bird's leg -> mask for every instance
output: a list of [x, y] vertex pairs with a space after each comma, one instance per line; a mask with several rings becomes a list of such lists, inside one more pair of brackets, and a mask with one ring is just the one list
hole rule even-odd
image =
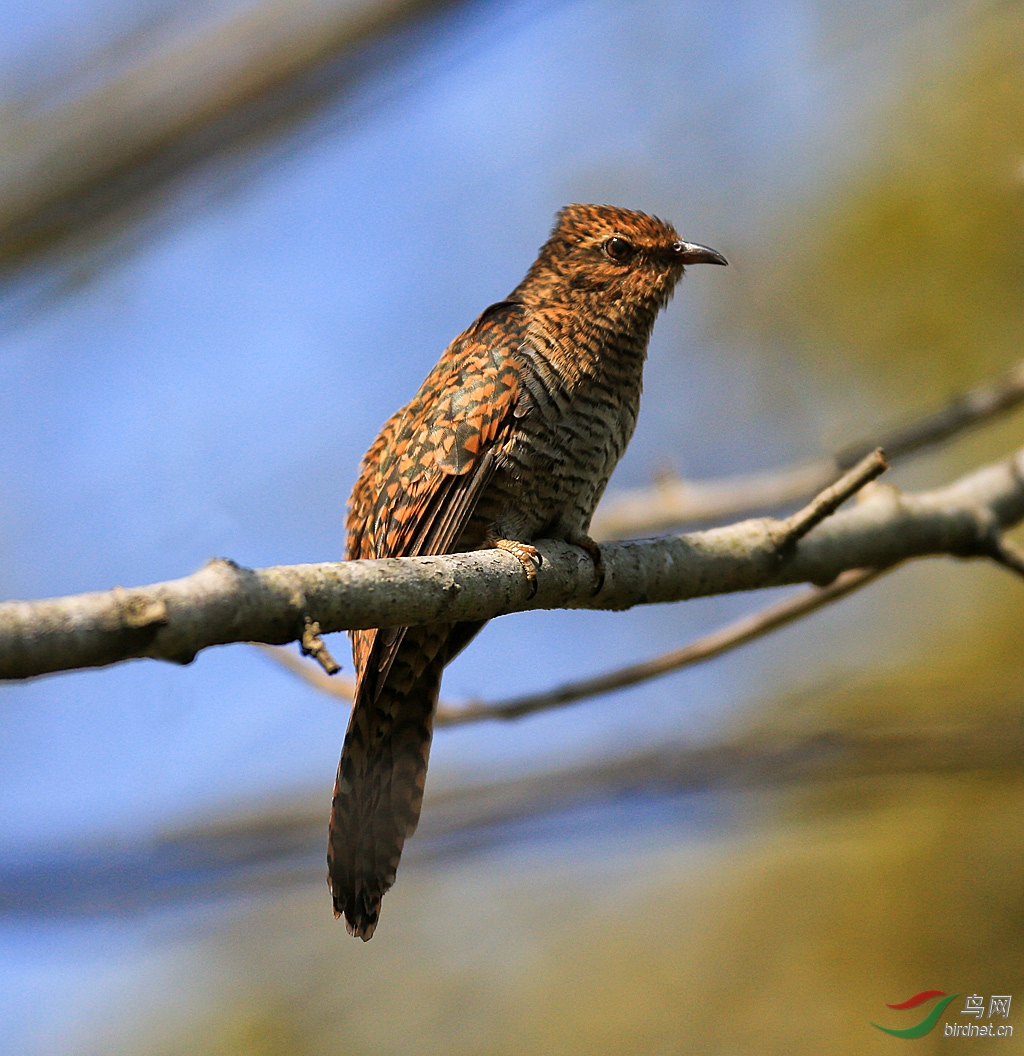
[[584, 532], [569, 532], [565, 537], [565, 541], [569, 544], [580, 548], [587, 552], [593, 562], [596, 579], [596, 585], [592, 593], [596, 595], [602, 589], [605, 579], [605, 571], [602, 553], [599, 544]]
[[520, 562], [531, 586], [531, 598], [535, 595], [538, 588], [537, 579], [537, 571], [543, 564], [542, 554], [531, 544], [506, 536], [513, 534], [504, 525], [492, 525], [485, 538], [485, 542], [487, 546], [509, 552]]

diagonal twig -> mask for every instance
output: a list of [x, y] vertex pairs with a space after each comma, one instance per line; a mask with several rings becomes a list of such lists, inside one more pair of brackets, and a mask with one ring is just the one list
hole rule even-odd
[[718, 656], [791, 623], [861, 588], [880, 576], [887, 570], [864, 569], [845, 572], [827, 587], [805, 589], [757, 612], [743, 617], [685, 645], [648, 660], [625, 666], [602, 675], [566, 683], [549, 691], [490, 702], [474, 702], [457, 709], [450, 709], [443, 720], [439, 708], [437, 725], [450, 725], [486, 719], [514, 719], [642, 683]]
[[356, 688], [354, 679], [341, 675], [330, 675], [320, 666], [308, 662], [294, 652], [291, 646], [277, 646], [254, 642], [252, 644], [275, 662], [299, 677], [310, 685], [324, 693], [350, 705]]
[[340, 665], [333, 658], [321, 636], [319, 623], [305, 617], [303, 634], [300, 641], [300, 645], [303, 655], [313, 658], [328, 676], [332, 676], [341, 670]]
[[874, 443], [865, 441], [849, 445], [836, 454], [835, 461], [840, 470], [853, 465], [872, 447], [883, 447], [890, 460], [904, 457], [923, 448], [936, 445], [968, 429], [991, 420], [1024, 402], [1024, 359], [1000, 375], [985, 380], [976, 386], [953, 398], [942, 408], [907, 424], [894, 427], [880, 435]]
[[881, 448], [877, 448], [865, 456], [836, 482], [819, 493], [812, 501], [782, 522], [783, 533], [779, 548], [790, 548], [827, 517], [832, 515], [843, 503], [888, 469], [888, 464]]

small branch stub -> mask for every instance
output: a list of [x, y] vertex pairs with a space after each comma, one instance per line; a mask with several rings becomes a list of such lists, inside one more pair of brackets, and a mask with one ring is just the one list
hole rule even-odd
[[168, 621], [167, 603], [161, 598], [147, 598], [144, 594], [130, 593], [121, 587], [115, 587], [114, 591], [121, 604], [121, 616], [125, 627], [137, 630], [149, 627], [166, 625]]
[[341, 670], [341, 666], [334, 659], [320, 635], [320, 624], [306, 616], [304, 623], [304, 628], [300, 644], [302, 653], [316, 660], [328, 675], [333, 675]]

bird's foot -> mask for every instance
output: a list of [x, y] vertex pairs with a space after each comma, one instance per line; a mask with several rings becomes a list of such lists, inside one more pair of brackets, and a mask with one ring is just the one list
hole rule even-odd
[[494, 548], [503, 550], [513, 555], [522, 565], [528, 581], [531, 585], [531, 599], [536, 593], [538, 588], [537, 577], [538, 570], [543, 564], [543, 558], [539, 551], [532, 545], [521, 541], [498, 537], [488, 537], [488, 544]]
[[605, 568], [600, 545], [587, 534], [567, 536], [566, 542], [582, 549], [589, 555], [594, 565], [596, 584], [592, 592], [595, 595], [601, 591], [605, 581]]

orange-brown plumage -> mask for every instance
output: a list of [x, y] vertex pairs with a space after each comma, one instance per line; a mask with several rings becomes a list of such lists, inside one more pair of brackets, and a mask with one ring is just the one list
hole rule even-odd
[[[716, 252], [680, 241], [672, 227], [644, 214], [612, 207], [574, 205], [562, 210], [536, 262], [508, 300], [492, 305], [448, 347], [411, 402], [390, 418], [367, 453], [349, 503], [348, 559], [435, 554], [496, 546], [512, 550], [532, 575], [530, 541], [545, 537], [559, 538], [599, 553], [587, 535], [591, 514], [635, 426], [647, 343], [656, 314], [667, 301], [686, 263], [726, 263]], [[336, 911], [355, 935], [369, 940], [377, 923], [381, 898], [393, 882], [404, 841], [418, 821], [442, 669], [479, 629], [479, 624], [446, 624], [352, 633], [357, 682], [355, 701], [335, 786], [328, 855], [329, 879]]]

